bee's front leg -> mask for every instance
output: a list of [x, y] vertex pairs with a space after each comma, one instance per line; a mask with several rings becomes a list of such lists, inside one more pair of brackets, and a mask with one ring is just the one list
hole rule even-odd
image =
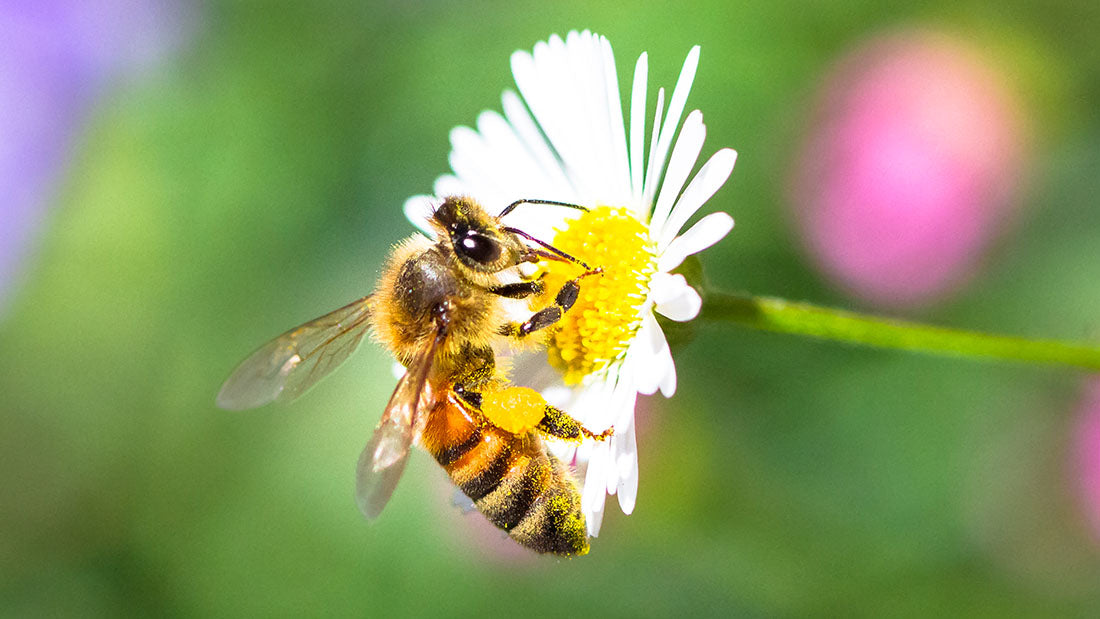
[[[507, 323], [501, 327], [500, 333], [510, 337], [522, 338], [534, 332], [552, 325], [559, 321], [565, 313], [576, 303], [580, 290], [580, 280], [586, 277], [603, 273], [602, 268], [597, 268], [585, 272], [576, 278], [566, 281], [556, 294], [552, 304], [536, 312], [526, 321], [522, 323]], [[527, 285], [542, 284], [537, 280], [530, 282], [521, 283]]]
[[545, 287], [541, 277], [540, 279], [528, 280], [491, 287], [489, 291], [494, 294], [512, 299], [522, 299], [534, 295], [540, 294], [544, 291]]

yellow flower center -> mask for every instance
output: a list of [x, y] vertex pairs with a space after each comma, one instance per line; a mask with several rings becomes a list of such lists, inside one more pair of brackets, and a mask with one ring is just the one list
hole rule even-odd
[[[566, 384], [577, 384], [586, 376], [603, 369], [623, 355], [641, 323], [641, 309], [649, 290], [649, 282], [656, 269], [655, 245], [649, 237], [647, 227], [624, 208], [600, 206], [571, 221], [555, 235], [553, 246], [583, 261], [591, 267], [604, 269], [602, 274], [587, 276], [580, 281], [580, 292], [574, 306], [564, 314], [557, 327], [548, 337], [548, 357], [551, 365], [563, 373]], [[553, 295], [567, 280], [578, 276], [582, 270], [577, 265], [559, 262], [547, 262], [543, 265], [547, 292]]]

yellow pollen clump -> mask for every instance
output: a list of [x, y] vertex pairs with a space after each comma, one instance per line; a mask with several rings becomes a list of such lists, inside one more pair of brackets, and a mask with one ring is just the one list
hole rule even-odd
[[512, 434], [523, 434], [534, 428], [545, 416], [546, 402], [537, 391], [524, 387], [511, 387], [498, 391], [482, 393], [481, 412], [492, 424]]
[[[564, 315], [548, 338], [548, 356], [550, 364], [563, 373], [566, 384], [577, 384], [586, 376], [601, 370], [625, 353], [628, 344], [640, 325], [640, 310], [649, 291], [649, 282], [656, 269], [654, 247], [645, 225], [623, 208], [601, 206], [585, 213], [556, 234], [553, 245], [594, 268], [603, 268], [603, 273], [582, 278], [577, 302]], [[547, 261], [544, 266], [547, 294], [554, 294], [564, 282], [579, 275], [584, 270], [573, 264]]]

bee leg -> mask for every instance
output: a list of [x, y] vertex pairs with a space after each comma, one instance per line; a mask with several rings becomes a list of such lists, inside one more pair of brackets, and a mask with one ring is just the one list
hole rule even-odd
[[493, 350], [490, 346], [475, 346], [468, 344], [462, 348], [456, 361], [457, 367], [461, 369], [455, 373], [454, 384], [461, 384], [468, 389], [472, 388], [476, 389], [490, 381], [495, 375], [495, 356]]
[[536, 312], [526, 321], [522, 323], [508, 323], [501, 327], [500, 332], [504, 335], [518, 338], [522, 338], [535, 331], [548, 327], [559, 321], [565, 313], [576, 303], [580, 290], [580, 280], [588, 276], [603, 273], [602, 268], [598, 268], [587, 271], [576, 278], [566, 281], [558, 291], [552, 304]]
[[544, 417], [536, 427], [540, 431], [546, 435], [572, 441], [581, 441], [584, 437], [600, 441], [605, 440], [613, 434], [613, 428], [609, 428], [600, 434], [596, 434], [587, 429], [578, 421], [562, 410], [546, 404]]
[[491, 287], [488, 291], [494, 294], [508, 298], [515, 299], [521, 299], [533, 295], [541, 294], [546, 287], [540, 278], [535, 280], [525, 281], [507, 284]]
[[481, 395], [478, 391], [492, 381], [496, 375], [495, 358], [492, 348], [488, 346], [476, 347], [467, 344], [462, 350], [459, 357], [458, 366], [464, 369], [456, 374], [452, 390], [475, 408], [480, 407]]
[[455, 394], [462, 398], [464, 401], [475, 409], [480, 410], [482, 403], [482, 393], [468, 389], [463, 385], [457, 382], [452, 388]]

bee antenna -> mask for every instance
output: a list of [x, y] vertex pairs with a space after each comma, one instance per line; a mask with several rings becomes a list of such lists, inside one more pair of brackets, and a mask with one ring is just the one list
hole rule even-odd
[[547, 205], [562, 206], [572, 208], [586, 212], [590, 209], [586, 207], [571, 203], [550, 200], [534, 199], [520, 199], [508, 205], [497, 217], [502, 218], [508, 214], [513, 210], [520, 205], [525, 204]]
[[543, 257], [551, 258], [556, 256], [560, 260], [571, 262], [581, 266], [588, 272], [593, 270], [584, 262], [558, 249], [547, 243], [536, 238], [525, 232], [516, 228], [508, 227], [502, 228], [508, 232], [522, 237], [537, 244], [552, 254], [550, 256], [540, 252]]

